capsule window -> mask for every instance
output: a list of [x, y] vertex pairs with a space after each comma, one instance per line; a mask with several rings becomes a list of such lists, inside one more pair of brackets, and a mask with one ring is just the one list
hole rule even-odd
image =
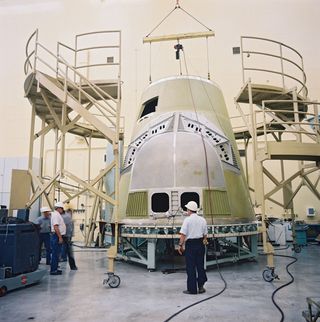
[[142, 106], [142, 112], [139, 118], [141, 118], [147, 115], [156, 111], [156, 108], [158, 104], [158, 96], [157, 96], [145, 102]]
[[199, 194], [195, 192], [185, 192], [181, 194], [180, 199], [180, 204], [184, 211], [186, 211], [185, 205], [190, 201], [195, 201], [199, 208], [200, 202]]
[[166, 193], [154, 193], [151, 198], [151, 208], [153, 212], [167, 212], [169, 209], [169, 195]]

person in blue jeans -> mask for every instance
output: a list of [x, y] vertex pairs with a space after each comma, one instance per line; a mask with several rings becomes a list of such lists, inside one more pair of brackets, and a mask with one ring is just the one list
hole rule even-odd
[[63, 243], [63, 237], [66, 233], [66, 227], [63, 219], [61, 215], [64, 210], [64, 206], [62, 202], [57, 202], [55, 205], [55, 211], [51, 215], [51, 249], [52, 253], [51, 260], [51, 266], [50, 275], [61, 275], [63, 271], [58, 270], [58, 266], [61, 250], [61, 246]]
[[44, 207], [40, 208], [41, 216], [36, 219], [35, 223], [39, 228], [39, 237], [40, 241], [39, 250], [39, 264], [41, 260], [42, 249], [42, 245], [44, 244], [46, 251], [46, 265], [50, 265], [51, 259], [51, 249], [50, 242], [51, 220], [51, 209], [48, 207]]
[[187, 290], [183, 291], [183, 293], [187, 294], [205, 293], [204, 285], [207, 280], [206, 273], [204, 267], [205, 245], [207, 244], [207, 224], [205, 219], [197, 214], [198, 206], [195, 201], [189, 201], [187, 205], [185, 205], [188, 217], [185, 218], [180, 231], [179, 249], [177, 250], [181, 256], [183, 254], [185, 244], [185, 254], [187, 277]]
[[62, 261], [66, 261], [68, 256], [69, 265], [71, 270], [77, 270], [77, 268], [73, 252], [73, 248], [71, 238], [72, 240], [73, 231], [74, 227], [72, 219], [72, 210], [68, 208], [66, 212], [65, 210], [61, 215], [63, 219], [66, 226], [66, 232], [65, 236], [63, 236], [64, 243], [62, 244], [62, 248], [61, 257]]
[[[73, 234], [74, 226], [72, 218], [72, 210], [69, 206], [61, 215], [65, 223], [66, 227], [66, 235], [65, 235], [68, 239], [68, 240], [71, 245], [71, 241]], [[61, 254], [60, 261], [62, 262], [66, 262], [67, 260], [67, 244], [63, 242], [61, 250]]]

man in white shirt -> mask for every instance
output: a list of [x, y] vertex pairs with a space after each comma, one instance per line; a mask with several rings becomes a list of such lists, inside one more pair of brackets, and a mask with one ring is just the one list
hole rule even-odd
[[205, 246], [207, 243], [207, 224], [205, 219], [197, 214], [198, 204], [193, 201], [189, 201], [187, 205], [186, 205], [188, 217], [184, 221], [180, 231], [179, 250], [178, 250], [181, 256], [184, 249], [184, 243], [185, 245], [185, 253], [187, 277], [187, 290], [182, 292], [186, 294], [197, 294], [197, 288], [201, 294], [205, 292], [204, 285], [207, 280], [206, 271], [205, 273], [204, 266]]
[[52, 231], [51, 240], [51, 249], [52, 253], [51, 258], [51, 266], [50, 275], [61, 275], [63, 271], [59, 270], [58, 271], [58, 266], [59, 258], [61, 251], [61, 246], [63, 242], [63, 237], [66, 233], [66, 227], [63, 219], [61, 215], [62, 212], [63, 214], [64, 207], [62, 202], [57, 202], [55, 205], [55, 210], [51, 215], [51, 233]]

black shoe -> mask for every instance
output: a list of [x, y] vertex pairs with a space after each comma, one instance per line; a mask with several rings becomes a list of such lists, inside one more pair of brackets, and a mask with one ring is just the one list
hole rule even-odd
[[206, 289], [202, 286], [203, 287], [199, 287], [199, 289], [198, 293], [201, 294], [206, 292]]
[[186, 290], [182, 292], [185, 294], [190, 294], [193, 295], [198, 293], [191, 293], [190, 291]]
[[56, 270], [58, 271], [50, 272], [50, 275], [62, 275], [62, 271]]
[[78, 268], [76, 267], [73, 267], [69, 269], [73, 270], [78, 270]]

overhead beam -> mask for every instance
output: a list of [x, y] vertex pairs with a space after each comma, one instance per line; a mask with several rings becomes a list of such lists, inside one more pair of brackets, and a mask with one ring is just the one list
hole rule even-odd
[[213, 31], [207, 31], [205, 32], [197, 32], [189, 33], [173, 34], [169, 35], [157, 36], [148, 37], [148, 36], [143, 38], [143, 43], [148, 43], [165, 41], [178, 40], [184, 39], [199, 38], [203, 38], [212, 37], [215, 35]]

